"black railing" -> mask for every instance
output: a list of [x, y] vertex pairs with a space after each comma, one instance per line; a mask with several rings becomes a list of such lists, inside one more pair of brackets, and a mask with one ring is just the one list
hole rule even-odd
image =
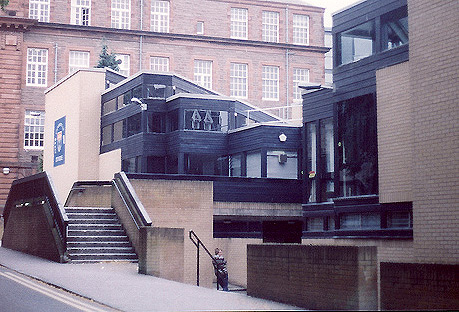
[[[208, 254], [212, 261], [214, 268], [216, 268], [217, 263], [215, 259], [206, 247], [192, 229], [189, 232], [189, 237], [190, 239], [194, 244], [197, 248], [197, 274], [196, 272], [197, 280], [197, 286], [199, 286], [200, 272], [199, 265], [200, 267], [200, 247], [201, 245], [207, 254]], [[219, 287], [218, 281], [217, 280], [217, 290]]]

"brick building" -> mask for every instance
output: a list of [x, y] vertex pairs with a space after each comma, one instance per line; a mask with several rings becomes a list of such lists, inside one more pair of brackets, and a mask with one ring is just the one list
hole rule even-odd
[[262, 108], [274, 108], [270, 112], [289, 119], [301, 119], [301, 96], [296, 86], [303, 81], [324, 82], [324, 54], [328, 49], [324, 48], [323, 9], [307, 5], [302, 1], [265, 0], [247, 1], [139, 1], [129, 0], [100, 2], [82, 1], [50, 1], [10, 1], [5, 11], [0, 13], [1, 63], [0, 67], [1, 108], [2, 124], [0, 154], [0, 168], [6, 168], [0, 179], [0, 206], [3, 206], [11, 181], [35, 172], [40, 162], [43, 140], [44, 102], [44, 90], [68, 74], [82, 67], [94, 67], [97, 63], [101, 49], [104, 44], [121, 59], [120, 72], [127, 76], [142, 70], [173, 72], [224, 95], [242, 99]]

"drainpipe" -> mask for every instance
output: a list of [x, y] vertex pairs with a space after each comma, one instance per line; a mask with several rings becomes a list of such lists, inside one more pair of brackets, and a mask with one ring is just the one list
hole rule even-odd
[[286, 88], [285, 86], [286, 92], [286, 108], [284, 111], [284, 118], [287, 119], [288, 119], [289, 93], [289, 50], [287, 47], [285, 56], [286, 76], [285, 82]]
[[[143, 35], [140, 36], [139, 49], [139, 71], [142, 71], [142, 63], [143, 45]], [[144, 0], [141, 0], [140, 3], [140, 30], [142, 33], [143, 29], [143, 12]]]
[[288, 4], [287, 7], [285, 9], [285, 26], [286, 24], [285, 31], [285, 42], [288, 43], [289, 43], [289, 13]]
[[58, 74], [58, 70], [57, 66], [58, 62], [58, 45], [56, 42], [54, 45], [54, 83], [57, 83]]

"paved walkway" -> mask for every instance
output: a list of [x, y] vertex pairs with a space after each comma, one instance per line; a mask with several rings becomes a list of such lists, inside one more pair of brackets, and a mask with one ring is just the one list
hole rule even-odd
[[23, 253], [0, 247], [0, 265], [88, 298], [98, 302], [123, 311], [216, 311], [243, 310], [247, 311], [286, 310], [300, 310], [299, 308], [271, 301], [250, 297], [240, 292], [225, 292], [176, 282], [137, 273], [137, 264], [129, 263], [68, 264], [62, 264], [50, 261]]

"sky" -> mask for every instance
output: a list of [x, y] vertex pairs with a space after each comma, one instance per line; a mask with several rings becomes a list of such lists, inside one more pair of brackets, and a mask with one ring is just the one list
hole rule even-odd
[[324, 23], [325, 27], [332, 27], [332, 19], [331, 17], [332, 13], [333, 13], [356, 3], [361, 2], [361, 0], [304, 0], [304, 2], [305, 2], [312, 5], [326, 8], [324, 15]]

